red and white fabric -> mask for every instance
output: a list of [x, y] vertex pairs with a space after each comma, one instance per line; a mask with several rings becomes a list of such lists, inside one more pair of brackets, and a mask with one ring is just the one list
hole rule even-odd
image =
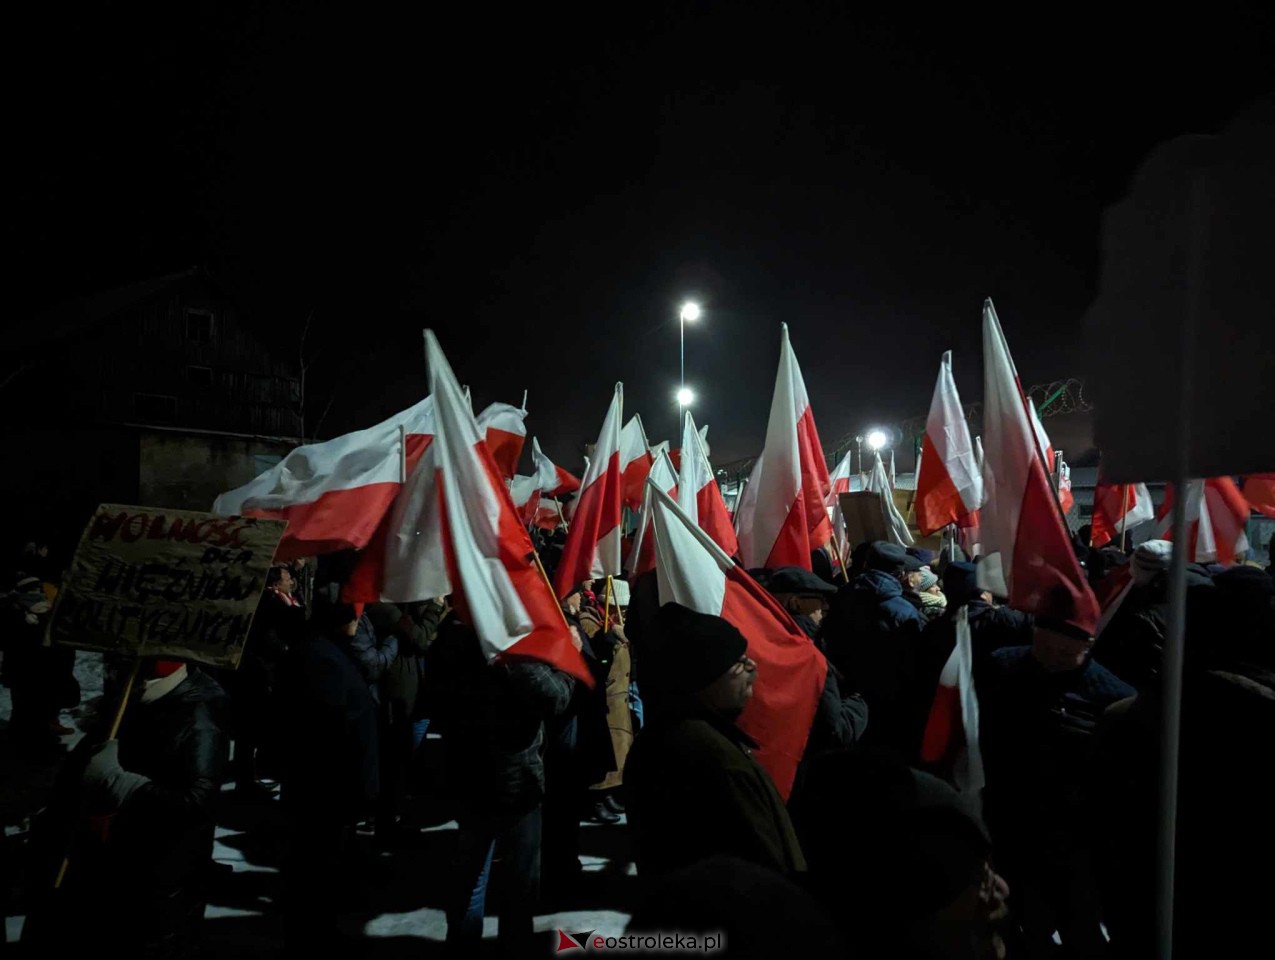
[[575, 586], [585, 580], [606, 576], [615, 576], [621, 574], [622, 502], [622, 483], [620, 442], [623, 399], [623, 387], [618, 382], [582, 483], [582, 488], [570, 518], [570, 528], [555, 575], [555, 588], [559, 597], [563, 597]]
[[791, 565], [811, 569], [811, 551], [826, 545], [831, 540], [831, 526], [825, 505], [830, 486], [827, 468], [802, 375], [790, 343], [787, 325], [783, 323], [779, 365], [762, 457], [758, 461], [736, 523], [741, 556], [746, 566], [774, 568]]
[[952, 372], [952, 353], [948, 351], [943, 354], [927, 420], [916, 480], [915, 514], [918, 528], [923, 536], [928, 536], [976, 511], [983, 501], [983, 483], [973, 443]]
[[963, 792], [976, 795], [986, 785], [979, 741], [979, 707], [972, 676], [973, 657], [967, 607], [962, 607], [957, 614], [954, 649], [943, 667], [924, 733], [920, 759], [927, 765], [938, 769]]
[[887, 532], [887, 538], [890, 542], [903, 546], [911, 546], [915, 542], [905, 519], [898, 509], [893, 496], [893, 487], [889, 480], [884, 464], [879, 452], [874, 455], [873, 471], [869, 474], [866, 490], [881, 495], [882, 516]]
[[624, 505], [633, 511], [637, 511], [643, 501], [645, 480], [654, 462], [640, 416], [636, 414], [623, 426], [620, 438], [620, 464]]
[[652, 530], [652, 486], [675, 498], [679, 497], [679, 479], [666, 452], [660, 451], [648, 476], [650, 482], [645, 485], [643, 493], [643, 503], [639, 512], [636, 532], [624, 567], [633, 579], [655, 568], [655, 545]]
[[526, 476], [520, 475], [514, 477], [510, 485], [510, 494], [515, 506], [518, 510], [525, 526], [532, 523], [541, 497], [541, 493], [535, 476]]
[[984, 352], [984, 481], [986, 504], [980, 513], [983, 560], [977, 565], [979, 586], [1007, 599], [1016, 609], [1064, 621], [1092, 634], [1098, 620], [1098, 605], [1074, 552], [1038, 447], [1031, 413], [992, 302], [985, 301], [983, 316]]
[[[957, 525], [957, 541], [967, 557], [973, 559], [982, 555], [981, 534], [981, 520], [980, 511], [975, 511], [955, 521]], [[981, 437], [974, 437], [974, 448], [975, 458], [980, 478], [980, 483], [984, 473], [984, 455]]]
[[379, 557], [371, 548], [364, 552], [344, 595], [351, 601], [380, 600], [406, 603], [449, 594], [460, 617], [473, 626], [486, 658], [516, 656], [540, 659], [592, 686], [592, 675], [575, 645], [552, 591], [536, 564], [534, 550], [476, 420], [432, 331], [425, 331], [426, 351], [436, 409], [435, 440], [399, 496]]
[[703, 431], [697, 431], [690, 411], [685, 409], [681, 445], [682, 456], [678, 476], [678, 502], [687, 515], [696, 523], [730, 556], [736, 555], [739, 549], [737, 538], [730, 517], [703, 444]]
[[367, 546], [401, 490], [404, 475], [410, 475], [434, 437], [434, 398], [429, 397], [377, 425], [320, 443], [303, 445], [291, 451], [281, 462], [243, 486], [217, 496], [212, 508], [213, 513], [286, 520], [288, 524], [275, 557], [280, 561]]
[[1096, 548], [1104, 546], [1119, 536], [1122, 528], [1128, 531], [1155, 518], [1155, 509], [1150, 493], [1145, 484], [1110, 484], [1100, 479], [1095, 488], [1094, 503], [1091, 526], [1091, 545]]
[[748, 641], [747, 655], [758, 664], [753, 696], [737, 722], [760, 745], [754, 756], [770, 775], [782, 797], [788, 798], [826, 677], [828, 662], [778, 602], [737, 564], [662, 491], [652, 488], [652, 509], [656, 547], [656, 568], [660, 603], [677, 602], [697, 612], [719, 616], [734, 625]]
[[[840, 565], [842, 558], [848, 558], [849, 545], [847, 541], [844, 518], [840, 503], [840, 494], [850, 492], [852, 488], [852, 480], [859, 481], [858, 475], [853, 471], [852, 464], [853, 451], [848, 451], [830, 475], [830, 488], [827, 504], [827, 508], [832, 530], [832, 545], [836, 554], [836, 562]], [[862, 482], [855, 484], [862, 490]]]
[[1275, 472], [1265, 474], [1253, 474], [1245, 477], [1242, 492], [1243, 496], [1252, 508], [1262, 514], [1269, 517], [1275, 517]]
[[525, 419], [528, 411], [505, 403], [492, 403], [477, 416], [478, 427], [483, 433], [491, 455], [506, 480], [514, 478], [526, 437]]
[[547, 498], [540, 498], [537, 504], [533, 522], [539, 529], [552, 531], [565, 524], [562, 505], [559, 501]]
[[[1232, 564], [1250, 548], [1245, 530], [1251, 512], [1249, 505], [1232, 478], [1226, 476], [1188, 481], [1184, 508], [1187, 532], [1188, 562], [1214, 562], [1225, 565]], [[1158, 539], [1174, 541], [1171, 512], [1176, 491], [1170, 484], [1157, 516], [1155, 535]]]
[[538, 438], [532, 437], [533, 463], [537, 485], [543, 494], [552, 497], [559, 497], [580, 489], [580, 480], [564, 469], [558, 466], [543, 453], [538, 443]]

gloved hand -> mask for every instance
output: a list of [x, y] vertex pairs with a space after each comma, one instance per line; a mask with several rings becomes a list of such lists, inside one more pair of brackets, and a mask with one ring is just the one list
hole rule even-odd
[[148, 777], [127, 771], [121, 767], [118, 759], [119, 741], [112, 738], [95, 749], [83, 773], [82, 782], [93, 805], [100, 809], [112, 810], [120, 808], [135, 791], [151, 781]]

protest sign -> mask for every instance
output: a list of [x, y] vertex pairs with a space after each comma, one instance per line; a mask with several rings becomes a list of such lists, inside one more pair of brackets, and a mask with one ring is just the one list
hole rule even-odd
[[864, 491], [843, 493], [839, 494], [839, 500], [845, 524], [847, 543], [852, 547], [862, 543], [889, 539], [889, 528], [885, 519], [886, 514], [881, 494], [873, 492]]
[[51, 618], [50, 639], [59, 645], [128, 656], [154, 656], [191, 660], [219, 667], [236, 667], [274, 555], [286, 526], [285, 522], [160, 508], [100, 504], [81, 539]]

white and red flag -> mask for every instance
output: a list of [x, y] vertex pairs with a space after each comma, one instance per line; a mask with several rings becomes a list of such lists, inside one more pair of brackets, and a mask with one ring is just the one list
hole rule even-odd
[[1275, 517], [1275, 472], [1264, 474], [1252, 474], [1245, 477], [1242, 492], [1243, 496], [1253, 509], [1269, 517]]
[[972, 676], [973, 658], [967, 607], [962, 607], [957, 614], [955, 628], [955, 646], [942, 671], [931, 708], [921, 747], [921, 761], [932, 767], [936, 767], [962, 791], [976, 795], [986, 785], [979, 743], [979, 707]]
[[645, 481], [654, 461], [654, 456], [649, 445], [640, 416], [636, 414], [623, 427], [620, 438], [620, 467], [622, 478], [622, 493], [624, 505], [634, 512], [638, 510], [644, 498], [644, 489]]
[[746, 566], [774, 568], [791, 565], [811, 569], [811, 553], [831, 541], [831, 526], [825, 504], [831, 484], [804, 382], [789, 340], [787, 324], [782, 324], [781, 353], [763, 452], [757, 463], [736, 522], [741, 557]]
[[1120, 535], [1122, 529], [1127, 531], [1155, 518], [1155, 509], [1151, 496], [1145, 484], [1110, 484], [1100, 479], [1095, 488], [1094, 503], [1091, 526], [1091, 545], [1096, 548], [1104, 546]]
[[[1234, 563], [1249, 547], [1245, 529], [1251, 512], [1249, 505], [1232, 478], [1225, 476], [1188, 481], [1184, 506], [1188, 548], [1187, 559], [1192, 562], [1215, 562], [1226, 565]], [[1156, 537], [1174, 541], [1171, 512], [1176, 491], [1170, 484], [1157, 516]]]
[[702, 529], [730, 556], [737, 555], [739, 548], [733, 525], [703, 444], [703, 431], [697, 431], [690, 411], [685, 409], [681, 445], [681, 460], [678, 477], [678, 502], [687, 515]]
[[902, 546], [911, 546], [915, 542], [905, 519], [898, 509], [893, 494], [893, 488], [885, 468], [881, 455], [878, 451], [874, 456], [874, 464], [866, 485], [866, 491], [880, 494], [883, 521], [887, 531], [889, 541]]
[[532, 521], [540, 529], [551, 531], [565, 524], [561, 503], [553, 499], [542, 498], [537, 501], [536, 511]]
[[839, 565], [847, 559], [849, 547], [846, 537], [845, 523], [840, 503], [840, 494], [852, 491], [852, 477], [858, 488], [862, 489], [861, 478], [852, 470], [852, 461], [853, 451], [848, 451], [830, 475], [830, 489], [826, 505], [832, 529], [832, 542], [836, 555], [836, 560]]
[[505, 403], [492, 403], [477, 416], [477, 422], [494, 461], [504, 478], [508, 480], [514, 477], [526, 438], [525, 419], [528, 411]]
[[655, 546], [652, 528], [652, 486], [674, 497], [678, 498], [678, 477], [666, 451], [661, 451], [657, 456], [649, 474], [649, 483], [644, 485], [643, 503], [638, 515], [637, 527], [625, 566], [633, 579], [655, 568]]
[[538, 487], [544, 495], [554, 497], [559, 497], [580, 489], [580, 480], [550, 460], [541, 450], [537, 437], [532, 437], [533, 463], [536, 471], [535, 475]]
[[410, 408], [374, 426], [326, 441], [297, 447], [280, 462], [245, 485], [217, 496], [212, 509], [214, 513], [286, 520], [288, 524], [275, 558], [282, 561], [368, 545], [402, 487], [404, 476], [411, 473], [434, 437], [434, 398], [427, 397]]
[[986, 504], [980, 512], [983, 561], [977, 565], [979, 586], [1005, 598], [1017, 609], [1067, 622], [1092, 635], [1098, 619], [1098, 606], [1075, 554], [1046, 471], [1027, 402], [991, 299], [985, 301], [983, 315], [984, 353], [984, 481]]
[[516, 656], [540, 659], [592, 686], [592, 675], [574, 644], [552, 591], [538, 568], [532, 545], [470, 408], [432, 331], [425, 331], [426, 350], [436, 411], [435, 440], [400, 494], [378, 556], [372, 548], [364, 552], [344, 594], [347, 599], [409, 602], [449, 595], [460, 617], [473, 626], [486, 658]]
[[983, 483], [969, 429], [953, 377], [951, 350], [943, 354], [927, 422], [916, 483], [915, 514], [918, 528], [923, 536], [927, 536], [973, 513], [982, 505]]
[[622, 483], [620, 442], [623, 395], [623, 384], [617, 384], [582, 483], [582, 488], [570, 518], [571, 524], [555, 574], [555, 589], [561, 598], [584, 580], [621, 574], [622, 502]]
[[754, 756], [770, 775], [782, 797], [788, 798], [826, 677], [828, 662], [782, 606], [698, 527], [667, 494], [648, 483], [651, 489], [656, 547], [656, 567], [660, 603], [677, 602], [697, 612], [719, 616], [734, 625], [748, 642], [747, 655], [758, 664], [754, 691], [737, 724], [761, 745]]

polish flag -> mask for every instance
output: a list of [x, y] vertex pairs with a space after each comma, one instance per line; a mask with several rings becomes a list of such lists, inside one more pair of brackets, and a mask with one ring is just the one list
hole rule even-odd
[[737, 555], [739, 548], [734, 529], [703, 444], [703, 433], [697, 431], [690, 411], [685, 409], [681, 447], [683, 454], [679, 471], [677, 499], [684, 512], [730, 556]]
[[557, 497], [580, 489], [580, 480], [552, 462], [543, 453], [538, 443], [538, 438], [532, 437], [533, 461], [536, 471], [535, 475], [539, 489], [545, 494], [552, 497]]
[[940, 769], [944, 776], [948, 776], [961, 792], [976, 794], [986, 785], [979, 741], [979, 706], [972, 677], [973, 657], [967, 607], [962, 607], [957, 614], [954, 648], [942, 671], [924, 734], [921, 750], [921, 759], [926, 765]]
[[526, 476], [520, 475], [514, 477], [510, 485], [511, 499], [518, 510], [524, 526], [530, 525], [534, 518], [541, 495], [535, 476]]
[[832, 543], [836, 552], [836, 559], [840, 565], [846, 560], [849, 547], [847, 540], [844, 518], [841, 509], [839, 494], [852, 491], [851, 481], [855, 474], [852, 468], [852, 459], [853, 451], [848, 451], [830, 476], [830, 490], [826, 505], [832, 529]]
[[953, 377], [951, 350], [943, 354], [927, 422], [916, 483], [915, 514], [918, 528], [923, 536], [928, 536], [977, 510], [983, 501], [983, 483], [965, 415]]
[[1275, 472], [1265, 474], [1254, 474], [1244, 477], [1243, 496], [1253, 509], [1269, 517], [1275, 517]]
[[[977, 510], [957, 520], [957, 536], [958, 542], [965, 554], [972, 559], [981, 556], [982, 551], [981, 542], [981, 522], [980, 511]], [[981, 484], [984, 473], [984, 457], [981, 437], [977, 435], [974, 439], [974, 449], [975, 459]]]
[[214, 513], [285, 520], [288, 524], [276, 555], [278, 561], [368, 546], [403, 485], [403, 477], [411, 473], [433, 439], [435, 415], [434, 400], [429, 396], [412, 407], [372, 427], [319, 443], [300, 446], [289, 453], [281, 462], [243, 486], [219, 495], [211, 508]]
[[555, 586], [559, 597], [563, 597], [575, 586], [586, 579], [619, 575], [621, 571], [622, 476], [620, 462], [620, 446], [623, 393], [622, 384], [617, 383], [612, 401], [605, 418], [571, 518], [571, 524], [557, 569]]
[[1110, 484], [1100, 480], [1095, 488], [1091, 535], [1091, 545], [1095, 548], [1102, 547], [1120, 535], [1121, 528], [1130, 530], [1142, 523], [1155, 519], [1155, 510], [1151, 496], [1145, 484]]
[[557, 601], [537, 565], [534, 550], [475, 419], [432, 331], [425, 331], [426, 350], [436, 411], [435, 441], [399, 496], [393, 515], [395, 521], [379, 558], [366, 550], [345, 595], [348, 601], [367, 598], [406, 603], [449, 594], [460, 617], [473, 626], [487, 660], [503, 657], [531, 657], [545, 662], [593, 686], [592, 676], [572, 638]]
[[556, 529], [564, 523], [562, 506], [557, 500], [542, 498], [538, 500], [536, 512], [534, 516], [534, 523], [540, 529], [552, 531]]
[[[1186, 489], [1185, 518], [1188, 534], [1188, 562], [1214, 562], [1226, 565], [1233, 564], [1241, 554], [1249, 549], [1245, 528], [1250, 515], [1250, 506], [1231, 477], [1225, 476], [1199, 480], [1188, 481]], [[1175, 493], [1174, 486], [1168, 485], [1166, 497], [1157, 515], [1156, 536], [1161, 539], [1174, 540], [1171, 514]]]
[[883, 520], [888, 533], [888, 541], [905, 547], [915, 543], [905, 519], [899, 511], [895, 502], [891, 485], [879, 452], [877, 451], [872, 473], [868, 477], [866, 491], [880, 494], [882, 507]]
[[503, 403], [493, 403], [478, 415], [477, 422], [497, 466], [506, 480], [514, 477], [526, 437], [525, 419], [528, 411]]
[[652, 521], [652, 485], [675, 499], [679, 494], [679, 479], [666, 452], [660, 451], [649, 474], [650, 482], [644, 488], [644, 500], [638, 516], [637, 528], [626, 563], [626, 568], [633, 579], [655, 568], [655, 542], [651, 527]]
[[1057, 478], [1057, 499], [1064, 515], [1069, 514], [1075, 503], [1071, 488], [1070, 468], [1063, 459], [1057, 456], [1051, 441], [1045, 431], [1039, 417], [1033, 400], [1027, 398], [1034, 432], [1043, 455], [1048, 475]]
[[635, 414], [623, 427], [620, 438], [620, 468], [622, 476], [622, 495], [625, 506], [634, 511], [638, 510], [644, 498], [644, 484], [654, 462], [640, 417]]
[[790, 344], [787, 325], [782, 324], [781, 353], [763, 453], [755, 467], [751, 493], [737, 519], [740, 553], [746, 566], [774, 568], [791, 565], [811, 569], [811, 551], [825, 546], [831, 540], [831, 527], [825, 504], [831, 484], [802, 375]]
[[738, 719], [739, 726], [761, 745], [754, 756], [768, 772], [782, 797], [788, 799], [826, 678], [827, 664], [822, 654], [778, 602], [724, 552], [666, 493], [651, 484], [659, 603], [677, 602], [700, 613], [718, 615], [735, 626], [747, 640], [747, 655], [758, 664], [753, 696]]
[[979, 587], [1008, 598], [1010, 607], [1063, 620], [1092, 634], [1098, 618], [1098, 606], [1074, 552], [1047, 475], [1032, 423], [1031, 408], [1025, 397], [992, 302], [987, 299], [983, 311], [985, 388], [984, 395], [984, 481], [986, 504], [981, 513], [981, 530], [984, 559], [978, 566]]

